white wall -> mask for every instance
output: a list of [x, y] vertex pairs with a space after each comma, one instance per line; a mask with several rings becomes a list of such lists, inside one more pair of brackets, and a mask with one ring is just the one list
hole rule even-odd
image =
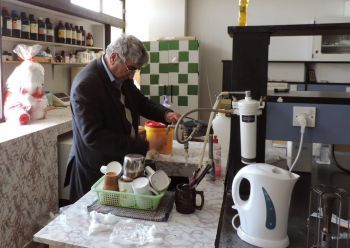
[[[238, 11], [238, 0], [188, 0], [187, 31], [187, 35], [195, 35], [200, 42], [200, 107], [207, 107], [211, 105], [208, 99], [208, 92], [206, 84], [209, 83], [211, 97], [214, 98], [217, 93], [221, 91], [222, 85], [222, 66], [221, 59], [232, 59], [232, 41], [227, 32], [227, 27], [237, 25]], [[248, 10], [248, 25], [264, 25], [312, 23], [313, 17], [332, 16], [342, 16], [344, 9], [344, 0], [251, 0]], [[304, 37], [286, 37], [282, 38], [272, 38], [270, 45], [270, 59], [307, 59], [311, 54], [311, 40]], [[207, 118], [208, 114], [203, 114], [201, 118]], [[268, 77], [273, 77], [270, 72]]]
[[126, 0], [126, 33], [134, 35], [143, 41], [154, 40], [158, 40], [159, 38], [179, 36], [185, 36], [186, 20], [186, 0]]

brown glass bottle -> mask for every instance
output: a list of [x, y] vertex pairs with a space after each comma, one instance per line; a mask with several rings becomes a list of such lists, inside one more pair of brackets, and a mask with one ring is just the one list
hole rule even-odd
[[28, 18], [27, 20], [26, 14], [25, 12], [21, 12], [21, 38], [24, 39], [29, 39], [30, 37], [30, 24]]
[[17, 14], [18, 13], [14, 10], [13, 9], [11, 13], [12, 21], [12, 35], [13, 37], [20, 38], [21, 36], [21, 21]]
[[12, 21], [11, 16], [10, 16], [7, 8], [5, 7], [3, 7], [2, 10], [2, 16], [3, 24], [2, 31], [2, 35], [9, 36], [13, 35], [12, 34]]
[[32, 14], [29, 15], [30, 29], [30, 39], [33, 40], [38, 40], [38, 24], [36, 20], [34, 19], [34, 15]]
[[72, 31], [72, 40], [71, 44], [76, 44], [76, 31], [73, 25], [74, 24], [70, 24], [70, 27]]
[[46, 41], [51, 42], [55, 41], [54, 40], [54, 35], [52, 23], [51, 23], [49, 18], [47, 18], [45, 19], [46, 29]]
[[41, 41], [46, 41], [46, 27], [45, 22], [44, 22], [42, 17], [39, 17], [38, 20], [38, 40]]
[[65, 43], [66, 37], [66, 31], [65, 27], [62, 22], [63, 21], [59, 21], [58, 25], [56, 27], [56, 42], [61, 43]]
[[65, 43], [68, 44], [72, 44], [72, 30], [68, 22], [65, 23], [66, 33], [66, 39]]
[[78, 26], [75, 26], [76, 34], [76, 43], [77, 45], [81, 45], [82, 35], [81, 37], [81, 32]]
[[93, 37], [91, 33], [90, 32], [87, 34], [86, 41], [86, 46], [93, 46]]
[[81, 45], [84, 46], [86, 45], [85, 38], [86, 40], [85, 33], [85, 29], [84, 31], [83, 26], [80, 26], [81, 38]]

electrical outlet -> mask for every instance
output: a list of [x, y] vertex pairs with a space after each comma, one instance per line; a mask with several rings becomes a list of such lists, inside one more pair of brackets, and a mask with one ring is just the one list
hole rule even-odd
[[307, 116], [307, 123], [306, 127], [315, 127], [316, 121], [316, 107], [310, 107], [294, 106], [293, 109], [293, 126], [300, 126], [300, 124], [298, 122], [297, 117], [301, 114], [305, 114], [303, 115]]

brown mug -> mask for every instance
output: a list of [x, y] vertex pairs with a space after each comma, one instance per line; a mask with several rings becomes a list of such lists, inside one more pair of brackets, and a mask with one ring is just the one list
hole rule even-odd
[[107, 172], [105, 175], [103, 189], [105, 190], [109, 190], [118, 191], [118, 177], [116, 173], [114, 172]]
[[[175, 200], [176, 210], [180, 213], [186, 214], [190, 214], [194, 212], [197, 208], [197, 210], [201, 210], [204, 204], [204, 192], [202, 191], [198, 191], [194, 188], [190, 187], [190, 185], [186, 184], [178, 184], [176, 187], [175, 196]], [[197, 194], [201, 196], [201, 201], [200, 206], [196, 205], [196, 198]]]

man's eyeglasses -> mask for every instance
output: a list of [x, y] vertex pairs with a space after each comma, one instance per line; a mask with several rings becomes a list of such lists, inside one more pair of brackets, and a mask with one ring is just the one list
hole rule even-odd
[[122, 61], [124, 65], [127, 70], [128, 73], [134, 73], [139, 70], [141, 69], [133, 66], [128, 66], [124, 60], [122, 60]]

